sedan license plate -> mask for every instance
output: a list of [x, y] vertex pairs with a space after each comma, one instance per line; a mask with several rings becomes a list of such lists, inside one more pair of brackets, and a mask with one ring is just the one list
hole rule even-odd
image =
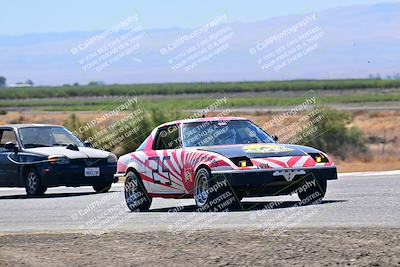
[[91, 167], [89, 168], [85, 168], [85, 176], [88, 177], [100, 176], [100, 168], [98, 167]]

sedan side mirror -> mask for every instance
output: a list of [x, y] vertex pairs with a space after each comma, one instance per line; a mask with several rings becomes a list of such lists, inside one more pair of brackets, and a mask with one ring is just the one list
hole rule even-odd
[[92, 143], [88, 141], [84, 141], [84, 143], [83, 143], [85, 147], [93, 148], [91, 147], [93, 147]]
[[277, 142], [278, 142], [278, 136], [274, 135], [271, 136], [274, 141]]
[[12, 151], [16, 153], [18, 152], [18, 147], [16, 146], [17, 145], [11, 142], [7, 142], [6, 144], [5, 142], [4, 149], [5, 149], [9, 151]]

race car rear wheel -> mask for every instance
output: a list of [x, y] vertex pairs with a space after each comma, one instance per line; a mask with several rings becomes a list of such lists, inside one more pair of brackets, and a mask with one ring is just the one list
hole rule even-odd
[[139, 177], [133, 171], [129, 171], [126, 175], [125, 186], [125, 198], [128, 208], [132, 211], [148, 211], [150, 207], [153, 199], [149, 197], [143, 184]]
[[227, 180], [220, 181], [220, 180], [217, 181], [211, 177], [210, 171], [206, 168], [200, 168], [197, 172], [195, 178], [193, 194], [199, 211], [224, 211], [228, 210], [235, 209], [239, 206], [240, 201], [230, 187]]
[[307, 189], [303, 191], [299, 191], [298, 194], [299, 199], [300, 198], [302, 206], [303, 205], [319, 204], [321, 202], [325, 195], [327, 188], [327, 181], [325, 180], [319, 180], [315, 179], [315, 186], [312, 186]]

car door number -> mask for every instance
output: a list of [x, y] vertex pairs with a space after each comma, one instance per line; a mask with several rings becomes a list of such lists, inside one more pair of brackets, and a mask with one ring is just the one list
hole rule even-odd
[[[154, 168], [149, 165], [151, 170], [152, 176], [154, 183], [159, 184], [172, 185], [172, 183], [170, 175], [170, 170], [167, 168], [165, 163], [168, 161], [170, 161], [170, 156], [164, 156], [161, 160], [160, 157], [149, 157], [148, 161], [152, 161], [156, 162], [156, 166]], [[168, 181], [164, 183], [161, 182], [161, 180], [156, 179], [155, 175], [156, 173], [160, 175], [160, 173], [162, 173], [168, 177]]]

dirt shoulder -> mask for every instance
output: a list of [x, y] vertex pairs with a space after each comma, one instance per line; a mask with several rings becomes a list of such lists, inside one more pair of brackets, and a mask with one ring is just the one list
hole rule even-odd
[[187, 236], [164, 232], [126, 233], [117, 232], [100, 235], [85, 235], [78, 233], [29, 234], [6, 234], [0, 235], [0, 266], [136, 266], [185, 266], [189, 265], [212, 266], [322, 266], [340, 265], [357, 266], [400, 266], [400, 229], [363, 229], [296, 229], [284, 232], [277, 236], [262, 236], [259, 231], [219, 231], [213, 230], [203, 231]]

